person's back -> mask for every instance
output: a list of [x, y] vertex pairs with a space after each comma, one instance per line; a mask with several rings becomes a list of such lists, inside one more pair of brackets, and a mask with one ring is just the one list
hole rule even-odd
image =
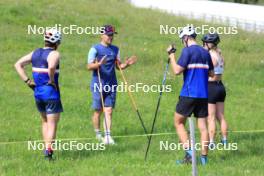
[[207, 163], [208, 143], [208, 133], [206, 125], [206, 119], [208, 115], [208, 77], [213, 75], [213, 64], [209, 52], [204, 49], [200, 46], [198, 46], [195, 39], [197, 35], [194, 28], [191, 26], [187, 26], [180, 32], [179, 36], [183, 43], [185, 48], [183, 49], [181, 54], [176, 64], [175, 59], [175, 50], [171, 45], [167, 50], [169, 55], [170, 61], [173, 71], [177, 75], [183, 73], [183, 77], [184, 81], [174, 115], [174, 123], [177, 132], [185, 150], [186, 154], [183, 160], [177, 160], [177, 163], [191, 163], [192, 153], [192, 149], [190, 148], [188, 135], [186, 130], [184, 126], [187, 118], [193, 115], [197, 118], [197, 125], [201, 134], [201, 141], [202, 147], [200, 160], [203, 165]]
[[218, 48], [213, 48], [209, 50], [209, 52], [211, 56], [212, 60], [214, 64], [214, 77], [210, 77], [209, 80], [210, 81], [218, 81], [222, 80], [222, 76], [224, 72], [224, 61], [223, 57], [221, 53], [221, 50]]
[[[36, 85], [34, 93], [35, 93], [35, 98], [39, 100], [56, 100], [60, 99], [60, 95], [59, 90], [53, 89], [55, 88], [49, 85], [48, 84], [48, 83], [50, 79], [48, 73], [48, 63], [47, 59], [49, 55], [55, 49], [51, 48], [38, 48], [33, 52], [32, 57], [32, 74], [34, 81]], [[58, 87], [59, 69], [59, 64], [58, 64], [55, 71], [54, 80], [57, 87]]]
[[180, 96], [196, 98], [207, 98], [208, 96], [208, 77], [209, 63], [211, 58], [209, 53], [205, 49], [198, 45], [192, 45], [183, 49], [182, 54], [178, 62], [179, 65], [185, 68], [184, 73], [184, 84], [181, 91]]
[[225, 106], [226, 90], [224, 85], [222, 81], [222, 76], [224, 72], [224, 59], [220, 49], [218, 45], [220, 42], [220, 38], [218, 34], [217, 33], [209, 34], [211, 33], [204, 35], [202, 39], [204, 48], [209, 51], [214, 65], [214, 76], [209, 78], [208, 87], [208, 109], [209, 113], [208, 118], [208, 124], [210, 144], [209, 145], [210, 148], [214, 149], [215, 144], [216, 124], [216, 119], [220, 124], [222, 136], [221, 143], [225, 145], [227, 144], [228, 126], [224, 113]]
[[[15, 64], [15, 68], [22, 80], [34, 91], [35, 101], [38, 110], [42, 119], [42, 132], [43, 140], [45, 144], [44, 156], [49, 160], [53, 158], [53, 153], [52, 144], [56, 137], [57, 125], [60, 118], [60, 114], [63, 110], [62, 104], [60, 98], [58, 83], [59, 71], [59, 65], [60, 55], [57, 49], [61, 42], [61, 33], [57, 29], [53, 28], [52, 29], [46, 30], [44, 34], [44, 40], [45, 44], [44, 48], [39, 48], [20, 58]], [[27, 75], [25, 71], [25, 66], [31, 64], [32, 64], [32, 74], [34, 81], [31, 80]]]

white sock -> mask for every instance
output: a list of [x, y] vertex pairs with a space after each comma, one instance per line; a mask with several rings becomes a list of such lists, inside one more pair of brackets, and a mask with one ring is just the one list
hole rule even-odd
[[105, 131], [105, 136], [111, 136], [111, 132], [109, 131]]
[[101, 133], [100, 129], [94, 129], [94, 130], [96, 134], [97, 135], [101, 135]]

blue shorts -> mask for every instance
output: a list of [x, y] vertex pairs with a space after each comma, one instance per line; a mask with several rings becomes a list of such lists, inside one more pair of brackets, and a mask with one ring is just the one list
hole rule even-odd
[[54, 114], [63, 112], [63, 108], [62, 105], [61, 100], [39, 100], [37, 99], [35, 100], [38, 111], [42, 113], [50, 114]]
[[[110, 92], [106, 93], [103, 93], [104, 102], [104, 106], [106, 107], [110, 107], [114, 108], [115, 106], [116, 96], [116, 92]], [[102, 102], [100, 94], [100, 92], [92, 92], [93, 96], [93, 99], [92, 108], [96, 110], [101, 110], [102, 108]]]

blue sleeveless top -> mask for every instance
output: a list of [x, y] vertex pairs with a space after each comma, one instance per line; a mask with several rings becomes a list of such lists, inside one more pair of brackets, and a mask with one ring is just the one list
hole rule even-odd
[[[51, 100], [59, 100], [60, 98], [60, 94], [59, 90], [56, 90], [53, 86], [47, 85], [49, 80], [48, 69], [48, 64], [47, 59], [50, 52], [54, 50], [55, 49], [49, 48], [39, 48], [34, 51], [32, 55], [32, 74], [36, 87], [34, 91], [34, 95], [37, 100], [44, 100], [42, 101]], [[59, 63], [58, 65], [55, 74], [54, 79], [57, 86], [58, 88], [59, 84], [58, 82], [59, 74]]]

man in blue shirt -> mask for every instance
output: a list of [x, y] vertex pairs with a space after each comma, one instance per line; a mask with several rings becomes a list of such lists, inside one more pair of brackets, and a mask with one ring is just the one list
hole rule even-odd
[[[117, 81], [116, 77], [115, 68], [119, 69], [118, 65], [119, 63], [120, 69], [124, 69], [133, 64], [127, 59], [125, 63], [121, 63], [120, 58], [120, 52], [118, 47], [112, 44], [113, 39], [115, 34], [117, 34], [113, 26], [109, 25], [104, 25], [101, 37], [101, 43], [92, 46], [88, 54], [88, 60], [87, 69], [92, 71], [92, 78], [90, 86], [93, 98], [92, 108], [95, 110], [92, 118], [93, 120], [93, 124], [97, 139], [102, 140], [106, 144], [114, 144], [114, 141], [111, 136], [110, 132], [111, 128], [112, 110], [115, 106], [116, 96], [116, 91]], [[104, 124], [105, 136], [103, 139], [100, 130], [100, 116], [103, 110], [101, 97], [99, 93], [102, 93], [104, 105], [105, 117]], [[99, 78], [102, 84], [101, 86], [99, 82]], [[97, 74], [99, 69], [99, 75]]]
[[[45, 31], [44, 37], [45, 45], [43, 48], [39, 48], [23, 57], [16, 62], [15, 67], [22, 80], [34, 91], [36, 105], [40, 114], [42, 118], [42, 131], [43, 139], [45, 143], [46, 149], [44, 153], [47, 159], [52, 159], [53, 152], [52, 147], [52, 143], [54, 142], [56, 134], [57, 124], [60, 118], [60, 114], [63, 110], [60, 98], [59, 83], [58, 84], [59, 74], [59, 65], [60, 55], [57, 49], [61, 41], [61, 33], [54, 28]], [[34, 80], [32, 82], [26, 74], [24, 67], [29, 64], [32, 64], [32, 75]]]
[[195, 29], [191, 26], [184, 27], [179, 36], [183, 43], [185, 47], [182, 51], [181, 55], [176, 64], [175, 59], [175, 50], [173, 50], [171, 45], [168, 49], [169, 56], [173, 71], [177, 75], [183, 73], [183, 77], [184, 81], [176, 109], [174, 120], [175, 127], [181, 141], [186, 151], [185, 159], [181, 162], [187, 163], [191, 162], [191, 150], [188, 135], [184, 125], [187, 118], [193, 114], [197, 118], [197, 122], [201, 135], [201, 143], [202, 147], [201, 156], [201, 162], [203, 165], [207, 163], [208, 143], [208, 132], [206, 124], [206, 118], [208, 115], [208, 76], [213, 74], [213, 64], [209, 53], [202, 47], [197, 44], [195, 39], [196, 37]]

